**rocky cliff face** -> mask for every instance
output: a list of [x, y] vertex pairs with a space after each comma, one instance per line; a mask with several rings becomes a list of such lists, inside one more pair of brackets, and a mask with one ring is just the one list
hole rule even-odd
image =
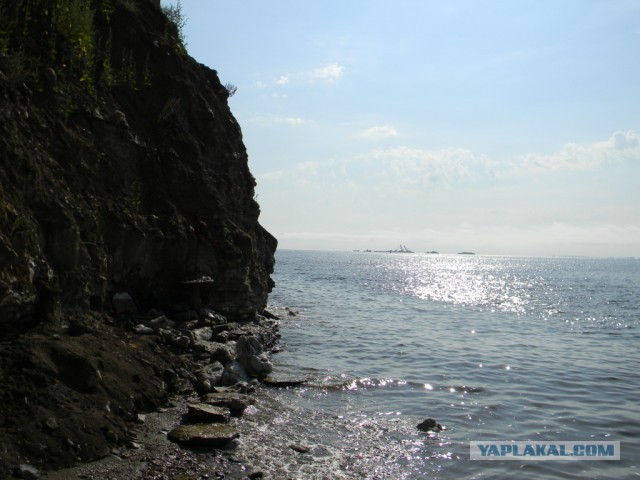
[[[4, 50], [0, 62], [0, 335], [25, 331], [47, 318], [54, 319], [67, 309], [109, 310], [114, 292], [129, 291], [140, 307], [175, 307], [185, 289], [181, 282], [207, 275], [213, 279], [208, 302], [220, 312], [233, 318], [246, 317], [263, 308], [270, 288], [276, 240], [258, 224], [259, 207], [254, 198], [255, 181], [249, 171], [241, 131], [227, 104], [229, 94], [215, 72], [185, 55], [174, 25], [168, 21], [155, 1], [73, 1], [42, 0], [2, 6], [3, 23], [13, 27], [13, 33], [0, 40]], [[82, 22], [84, 17], [90, 25], [68, 26], [68, 22]]]
[[[153, 410], [175, 392], [207, 391], [211, 380], [202, 376], [214, 366], [232, 374], [239, 364], [252, 377], [262, 374], [248, 369], [262, 353], [258, 347], [247, 354], [241, 347], [257, 338], [264, 346], [275, 339], [260, 316], [271, 288], [276, 240], [258, 224], [259, 209], [240, 129], [228, 106], [229, 89], [222, 85], [216, 73], [187, 56], [174, 23], [167, 19], [157, 0], [1, 0], [0, 5], [0, 365], [0, 478], [6, 478], [23, 463], [50, 469], [99, 458], [128, 445], [137, 413]], [[202, 285], [184, 282], [207, 279]]]

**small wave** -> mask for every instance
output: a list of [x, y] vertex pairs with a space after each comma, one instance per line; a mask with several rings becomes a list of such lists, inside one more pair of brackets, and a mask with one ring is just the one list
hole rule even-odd
[[373, 388], [403, 387], [409, 384], [405, 381], [386, 378], [362, 378], [346, 380], [343, 380], [337, 383], [332, 383], [333, 379], [326, 377], [327, 383], [309, 383], [306, 387], [333, 390], [347, 390], [352, 391]]
[[477, 387], [462, 385], [454, 385], [452, 386], [445, 386], [439, 387], [439, 391], [440, 390], [448, 391], [452, 393], [456, 393], [458, 392], [467, 394], [468, 393], [483, 393], [487, 390], [483, 387]]

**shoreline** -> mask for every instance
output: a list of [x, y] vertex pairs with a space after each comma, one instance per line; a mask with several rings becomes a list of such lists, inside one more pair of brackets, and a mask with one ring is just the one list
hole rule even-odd
[[[58, 364], [50, 373], [48, 390], [29, 393], [24, 405], [13, 407], [17, 433], [5, 426], [0, 442], [4, 444], [3, 469], [8, 478], [93, 479], [115, 478], [142, 479], [180, 478], [259, 478], [260, 472], [253, 472], [233, 456], [234, 439], [227, 448], [193, 447], [175, 443], [167, 437], [176, 426], [193, 423], [188, 417], [189, 405], [200, 403], [208, 395], [246, 395], [246, 403], [254, 403], [256, 387], [271, 371], [270, 355], [278, 350], [279, 330], [278, 318], [266, 310], [245, 321], [227, 322], [226, 318], [203, 308], [191, 321], [173, 321], [161, 314], [138, 318], [107, 327], [104, 323], [106, 316], [75, 318], [77, 326], [73, 322], [51, 325], [17, 341], [13, 351], [6, 350], [10, 360], [28, 355], [46, 360], [62, 358], [70, 364], [66, 373]], [[18, 448], [26, 443], [42, 446], [43, 456], [26, 455]], [[227, 409], [227, 421], [234, 435], [242, 417]], [[122, 398], [139, 399], [126, 407]], [[81, 379], [85, 365], [92, 375]], [[14, 442], [15, 451], [6, 451]], [[35, 417], [29, 410], [41, 412]]]
[[[132, 441], [136, 446], [120, 450], [115, 450], [105, 458], [68, 468], [43, 473], [43, 477], [52, 480], [82, 479], [86, 480], [121, 479], [141, 480], [171, 478], [199, 479], [204, 478], [221, 478], [235, 480], [250, 478], [257, 472], [249, 471], [248, 467], [236, 461], [233, 457], [234, 448], [207, 450], [182, 446], [169, 440], [166, 435], [181, 423], [187, 412], [188, 404], [197, 401], [197, 396], [180, 395], [171, 398], [169, 405], [147, 414], [145, 422], [137, 427], [135, 437]], [[232, 421], [232, 426], [243, 420], [239, 418]]]

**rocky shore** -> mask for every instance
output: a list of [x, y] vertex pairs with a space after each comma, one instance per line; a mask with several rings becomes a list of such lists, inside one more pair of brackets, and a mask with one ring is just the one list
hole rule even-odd
[[[279, 336], [277, 319], [257, 315], [251, 321], [231, 322], [206, 307], [197, 312], [191, 309], [188, 320], [175, 320], [159, 313], [113, 318], [90, 316], [69, 318], [68, 322], [42, 327], [26, 346], [19, 339], [12, 345], [3, 344], [2, 373], [7, 382], [1, 395], [5, 411], [5, 434], [1, 440], [0, 478], [37, 478], [46, 471], [85, 462], [107, 459], [72, 470], [65, 470], [48, 478], [173, 478], [176, 471], [216, 471], [210, 461], [200, 467], [197, 453], [177, 447], [205, 448], [211, 460], [211, 449], [225, 447], [237, 438], [234, 425], [253, 401], [251, 395], [257, 384], [271, 372], [270, 353], [275, 347]], [[218, 455], [221, 475], [235, 470], [240, 479], [245, 473], [242, 467]], [[112, 477], [101, 475], [113, 469]]]

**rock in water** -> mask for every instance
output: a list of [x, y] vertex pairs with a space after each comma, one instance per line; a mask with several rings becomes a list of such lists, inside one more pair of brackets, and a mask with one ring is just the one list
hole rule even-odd
[[307, 453], [311, 451], [311, 449], [310, 447], [292, 444], [292, 445], [288, 446], [293, 450], [300, 453]]
[[417, 428], [422, 431], [428, 432], [429, 431], [439, 431], [443, 430], [442, 426], [434, 419], [432, 418], [428, 418], [416, 426], [418, 427]]
[[235, 429], [227, 425], [211, 424], [194, 424], [192, 425], [182, 425], [177, 427], [169, 433], [167, 438], [172, 441], [178, 443], [193, 446], [224, 447], [239, 436]]
[[305, 384], [307, 380], [301, 379], [276, 379], [272, 377], [267, 377], [263, 379], [263, 384], [270, 387], [287, 388], [300, 386]]

